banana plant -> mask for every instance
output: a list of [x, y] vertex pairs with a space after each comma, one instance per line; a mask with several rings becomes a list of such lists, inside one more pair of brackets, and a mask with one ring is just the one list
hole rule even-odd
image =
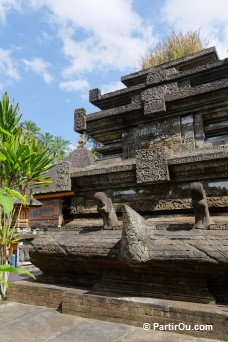
[[25, 275], [30, 277], [34, 279], [35, 280], [36, 278], [32, 273], [27, 270], [23, 268], [17, 268], [7, 265], [0, 265], [0, 285], [1, 283], [0, 290], [0, 300], [1, 298], [3, 302], [6, 302], [7, 298], [6, 294], [6, 290], [9, 290], [9, 285], [7, 280], [5, 279], [7, 274], [12, 273], [16, 273], [21, 275]]
[[12, 267], [10, 263], [13, 251], [12, 244], [18, 243], [21, 239], [19, 235], [16, 231], [17, 218], [15, 219], [15, 204], [14, 206], [15, 199], [20, 199], [21, 203], [19, 211], [17, 214], [17, 217], [19, 216], [21, 207], [26, 204], [25, 196], [22, 196], [19, 192], [10, 189], [6, 187], [6, 188], [0, 190], [0, 298], [5, 302], [7, 295], [7, 289], [9, 289], [8, 278], [10, 272], [27, 275], [33, 278], [35, 277], [25, 269]]

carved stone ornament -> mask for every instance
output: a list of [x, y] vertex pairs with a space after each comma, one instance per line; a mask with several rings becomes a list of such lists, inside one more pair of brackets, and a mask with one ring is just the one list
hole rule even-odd
[[70, 163], [68, 162], [61, 162], [57, 164], [57, 176], [56, 185], [57, 191], [68, 190], [72, 189], [71, 188], [70, 173]]
[[86, 130], [86, 110], [83, 108], [79, 108], [74, 111], [74, 131], [82, 133], [83, 132]]
[[104, 229], [114, 229], [112, 228], [119, 225], [118, 219], [116, 215], [115, 210], [113, 206], [112, 201], [104, 192], [97, 192], [94, 196], [95, 199], [97, 204], [97, 210], [100, 214], [102, 217], [104, 225]]
[[204, 189], [201, 183], [197, 182], [195, 182], [191, 184], [191, 189], [192, 205], [194, 209], [195, 217], [195, 228], [200, 229], [209, 229], [210, 225], [210, 218], [207, 201], [206, 194]]
[[83, 148], [86, 144], [86, 140], [85, 135], [82, 134], [79, 138], [78, 140], [78, 144], [77, 147], [79, 148]]
[[157, 144], [166, 146], [170, 148], [170, 144], [180, 144], [181, 142], [180, 120], [179, 117], [173, 117], [173, 118], [162, 120], [155, 120], [149, 123], [144, 124], [140, 125], [139, 132], [140, 139], [142, 144], [146, 147], [152, 146], [156, 147]]
[[164, 182], [169, 181], [169, 176], [167, 160], [166, 151], [165, 147], [159, 147], [161, 148], [144, 149], [136, 151], [136, 171], [137, 183], [151, 183]]

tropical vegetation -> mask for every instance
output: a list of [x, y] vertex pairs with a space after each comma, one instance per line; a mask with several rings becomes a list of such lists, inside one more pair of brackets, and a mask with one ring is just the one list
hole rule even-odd
[[50, 155], [53, 159], [54, 162], [57, 162], [61, 160], [68, 155], [71, 150], [70, 149], [70, 141], [65, 139], [60, 136], [54, 136], [48, 132], [42, 133], [41, 134], [41, 129], [38, 127], [36, 123], [30, 120], [29, 121], [25, 121], [20, 124], [22, 128], [24, 134], [27, 138], [28, 139], [32, 139], [32, 141], [35, 137], [39, 142], [42, 142], [45, 148], [49, 150], [50, 154]]
[[6, 293], [8, 286], [8, 272], [24, 273], [29, 274], [26, 270], [14, 269], [10, 264], [13, 249], [12, 245], [19, 242], [20, 238], [16, 230], [18, 220], [22, 207], [27, 204], [27, 197], [31, 202], [33, 188], [48, 184], [50, 182], [49, 178], [44, 176], [44, 173], [53, 166], [53, 157], [51, 153], [35, 135], [29, 134], [25, 134], [24, 127], [19, 122], [21, 118], [19, 114], [19, 105], [14, 105], [13, 101], [10, 103], [7, 93], [4, 93], [0, 102], [0, 294], [2, 299], [6, 300]]

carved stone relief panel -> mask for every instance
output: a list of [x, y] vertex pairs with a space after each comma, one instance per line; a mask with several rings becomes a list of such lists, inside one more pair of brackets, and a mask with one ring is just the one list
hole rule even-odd
[[146, 83], [148, 85], [166, 81], [171, 75], [177, 74], [177, 72], [176, 68], [173, 68], [167, 69], [158, 68], [148, 73]]
[[[148, 89], [145, 90], [142, 95], [142, 99], [144, 102], [144, 115], [149, 115], [155, 113], [161, 113], [166, 111], [165, 96], [166, 95], [170, 95], [176, 93], [178, 93], [178, 87], [177, 82], [170, 82], [163, 85]], [[162, 73], [166, 70], [161, 70], [161, 74]]]
[[[185, 199], [175, 198], [177, 199], [172, 199], [150, 200], [144, 201], [140, 200], [136, 200], [131, 202], [127, 201], [124, 202], [124, 203], [120, 203], [116, 204], [116, 207], [117, 211], [121, 211], [121, 209], [123, 205], [125, 203], [137, 211], [145, 211], [149, 212], [160, 211], [172, 211], [190, 209], [192, 208], [192, 202], [191, 198], [183, 198]], [[209, 208], [227, 208], [228, 206], [228, 197], [220, 198], [222, 197], [207, 197], [208, 205]]]
[[181, 143], [180, 122], [179, 117], [175, 117], [170, 119], [160, 120], [154, 121], [140, 126], [139, 134], [141, 143], [141, 148], [146, 148], [150, 147], [151, 148], [159, 146], [166, 146], [168, 150], [168, 154], [170, 149], [172, 151], [175, 145], [179, 145]]
[[144, 110], [144, 115], [149, 115], [155, 113], [161, 113], [166, 111], [165, 98], [164, 99], [165, 91], [163, 86], [159, 86], [159, 87], [148, 89], [147, 89], [143, 92]]
[[79, 108], [74, 111], [74, 131], [78, 132], [82, 132], [86, 130], [86, 110], [83, 108]]
[[159, 148], [136, 150], [136, 173], [137, 183], [151, 183], [164, 182], [169, 181], [169, 174], [167, 161], [166, 150], [163, 146]]
[[56, 186], [56, 190], [59, 191], [67, 190], [71, 190], [71, 186], [70, 171], [70, 163], [68, 162], [61, 162], [57, 164], [57, 169]]
[[196, 162], [209, 161], [211, 160], [228, 158], [228, 148], [223, 148], [226, 147], [222, 145], [217, 148], [206, 148], [206, 147], [198, 149], [195, 150], [194, 153], [189, 153], [189, 154], [178, 157], [179, 156], [169, 159], [169, 164], [183, 164]]
[[192, 166], [188, 164], [170, 165], [170, 171], [172, 175], [172, 179], [175, 181], [180, 181], [188, 179], [189, 180], [199, 180], [211, 178], [227, 178], [228, 160], [226, 159], [221, 159], [219, 160], [215, 160], [210, 162], [210, 163], [202, 161], [201, 163], [196, 164], [195, 163], [193, 168]]

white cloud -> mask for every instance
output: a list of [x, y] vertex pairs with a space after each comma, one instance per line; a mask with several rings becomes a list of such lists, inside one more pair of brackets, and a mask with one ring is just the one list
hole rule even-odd
[[227, 0], [193, 0], [189, 1], [177, 0], [167, 0], [162, 10], [162, 17], [165, 23], [167, 23], [177, 30], [181, 30], [185, 32], [189, 30], [195, 30], [200, 29], [202, 37], [210, 37], [210, 46], [216, 46], [221, 58], [227, 57], [228, 41], [228, 12], [227, 7], [228, 3]]
[[0, 50], [0, 71], [1, 81], [4, 80], [7, 82], [12, 80], [15, 81], [19, 80], [19, 73], [17, 69], [17, 65], [15, 61], [12, 56], [12, 51], [8, 49], [7, 50], [1, 49]]
[[53, 78], [49, 72], [48, 69], [50, 65], [48, 62], [41, 58], [34, 58], [31, 60], [23, 59], [22, 62], [24, 63], [26, 71], [31, 71], [41, 76], [42, 77], [44, 82], [48, 84], [49, 84], [52, 82]]
[[[84, 79], [88, 73], [97, 73], [112, 70], [118, 70], [123, 71], [130, 68], [132, 70], [138, 69], [140, 55], [145, 53], [156, 41], [152, 23], [148, 23], [133, 10], [132, 0], [85, 0], [81, 1], [67, 0], [67, 3], [61, 0], [29, 0], [25, 3], [21, 0], [0, 0], [8, 3], [8, 9], [4, 11], [4, 16], [11, 9], [15, 9], [15, 4], [19, 3], [23, 12], [30, 7], [34, 11], [43, 9], [45, 13], [43, 17], [52, 28], [54, 28], [58, 37], [62, 43], [62, 52], [66, 62], [62, 67], [62, 75], [65, 81], [73, 81], [80, 78]], [[29, 70], [42, 74], [45, 82], [49, 83], [52, 78], [46, 69], [37, 66], [37, 60], [29, 61], [25, 58], [24, 63]], [[41, 32], [38, 42], [42, 43], [49, 39], [48, 35]]]
[[80, 79], [82, 80], [77, 80], [61, 82], [59, 85], [60, 88], [65, 90], [66, 91], [70, 91], [68, 92], [79, 90], [84, 90], [85, 88], [88, 89], [89, 87], [89, 83], [84, 79]]
[[137, 13], [133, 11], [131, 0], [84, 0], [82, 1], [68, 0], [67, 5], [61, 0], [48, 0], [44, 1], [36, 0], [30, 0], [30, 5], [34, 8], [43, 6], [47, 6], [49, 10], [48, 20], [52, 25], [56, 25], [58, 31], [58, 35], [62, 41], [63, 47], [63, 52], [68, 62], [68, 66], [63, 69], [63, 77], [70, 78], [91, 72], [103, 70], [123, 70], [127, 68], [134, 68], [138, 65], [138, 61], [140, 54], [144, 54], [147, 49], [151, 47], [155, 40], [151, 23], [147, 24]]
[[0, 22], [5, 23], [6, 19], [6, 17], [8, 13], [11, 9], [14, 9], [20, 11], [20, 5], [18, 1], [16, 0], [0, 0]]

